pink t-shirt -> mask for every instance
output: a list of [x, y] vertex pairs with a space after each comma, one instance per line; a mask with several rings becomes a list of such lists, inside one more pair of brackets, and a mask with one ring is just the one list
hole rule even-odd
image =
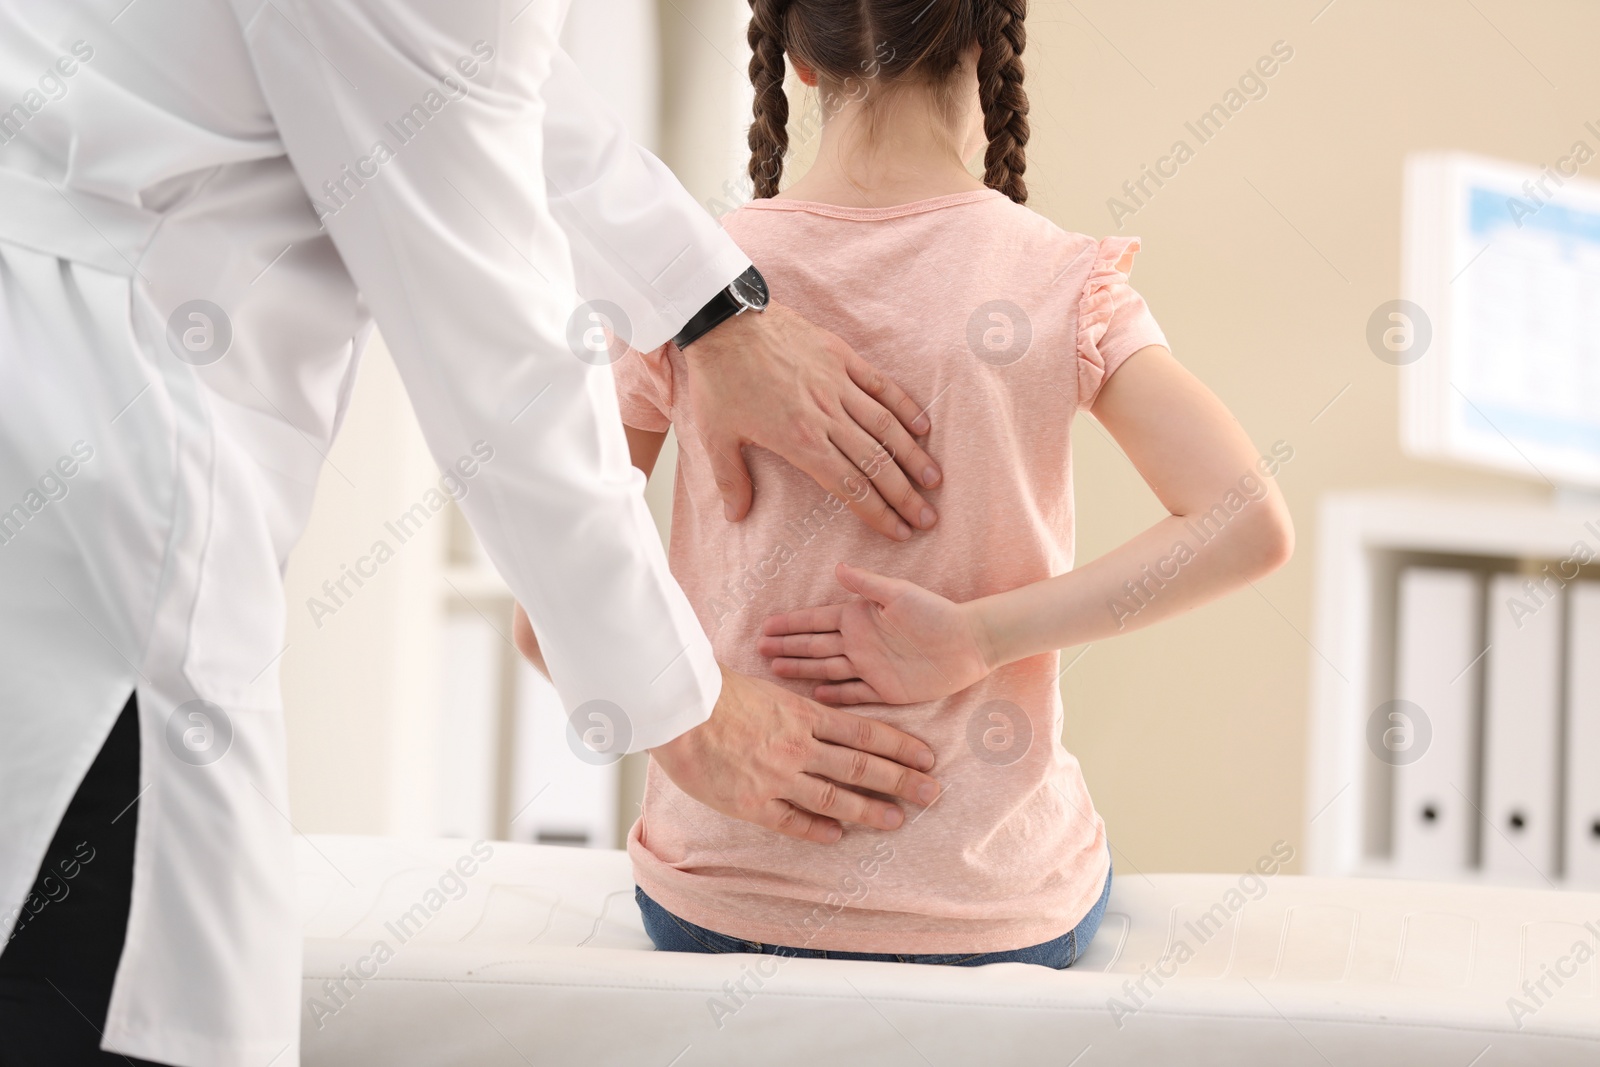
[[[745, 450], [756, 489], [751, 515], [739, 524], [727, 522], [687, 392], [683, 356], [674, 346], [624, 356], [614, 367], [622, 419], [640, 429], [680, 428], [670, 562], [725, 666], [810, 694], [812, 684], [774, 679], [755, 646], [768, 614], [848, 599], [833, 577], [838, 560], [911, 580], [960, 603], [1068, 571], [1073, 562], [1071, 423], [1128, 355], [1166, 339], [1126, 277], [1138, 240], [1075, 235], [989, 189], [881, 209], [856, 209], [786, 200], [758, 200], [724, 217], [724, 226], [768, 279], [774, 298], [843, 338], [928, 408], [933, 427], [925, 446], [941, 465], [944, 483], [926, 494], [941, 515], [935, 528], [897, 544], [873, 532], [808, 477], [764, 449]], [[797, 841], [721, 815], [683, 794], [651, 761], [643, 810], [628, 839], [636, 880], [661, 906], [691, 922], [740, 939], [813, 949], [900, 953], [977, 953], [1021, 948], [1056, 938], [1076, 925], [1101, 894], [1110, 863], [1105, 832], [1076, 761], [1061, 742], [1058, 653], [1009, 664], [967, 690], [937, 702], [852, 708], [918, 736], [934, 748], [945, 793], [928, 808], [907, 807], [907, 823], [891, 833], [850, 825], [831, 846]]]

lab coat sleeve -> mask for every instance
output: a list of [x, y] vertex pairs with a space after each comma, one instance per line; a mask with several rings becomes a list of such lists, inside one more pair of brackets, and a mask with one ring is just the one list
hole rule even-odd
[[629, 320], [626, 340], [636, 349], [649, 352], [668, 341], [694, 313], [751, 264], [748, 258], [657, 158], [633, 142], [620, 120], [588, 86], [570, 57], [558, 51], [546, 87], [545, 170], [551, 210], [570, 241], [578, 291], [587, 299], [604, 299], [620, 307]]
[[[722, 679], [709, 641], [673, 577], [642, 495], [642, 476], [630, 466], [609, 370], [582, 343], [591, 323], [579, 306], [568, 240], [546, 202], [545, 87], [556, 54], [556, 4], [534, 0], [519, 14], [504, 5], [413, 0], [234, 0], [271, 119], [324, 224], [378, 322], [445, 479], [418, 491], [419, 505], [385, 527], [382, 538], [395, 553], [455, 495], [498, 570], [529, 614], [576, 734], [615, 754], [656, 746], [707, 719]], [[584, 172], [569, 164], [567, 183], [608, 174], [607, 231], [617, 255], [641, 269], [612, 268], [616, 277], [677, 278], [650, 236], [622, 246], [623, 234], [651, 227], [649, 212], [667, 202], [682, 220], [684, 195], [661, 191], [671, 176], [636, 159], [640, 172], [628, 179], [621, 162]], [[614, 131], [602, 143], [611, 155], [628, 152]], [[704, 250], [685, 244], [684, 257]]]

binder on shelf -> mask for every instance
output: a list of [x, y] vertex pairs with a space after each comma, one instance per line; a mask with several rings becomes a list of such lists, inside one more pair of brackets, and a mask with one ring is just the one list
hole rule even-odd
[[1567, 742], [1564, 868], [1569, 887], [1600, 891], [1600, 582], [1588, 581], [1569, 587], [1567, 718]]
[[1509, 573], [1492, 576], [1487, 611], [1488, 652], [1486, 658], [1483, 827], [1480, 832], [1484, 870], [1491, 879], [1519, 882], [1554, 880], [1558, 877], [1561, 760], [1560, 756], [1562, 629], [1564, 599], [1561, 590], [1522, 575]]
[[1469, 570], [1411, 566], [1400, 574], [1398, 589], [1395, 702], [1378, 709], [1373, 735], [1379, 740], [1373, 751], [1394, 767], [1393, 856], [1396, 869], [1406, 876], [1448, 879], [1463, 876], [1476, 861], [1478, 736], [1477, 715], [1482, 644], [1482, 578]]

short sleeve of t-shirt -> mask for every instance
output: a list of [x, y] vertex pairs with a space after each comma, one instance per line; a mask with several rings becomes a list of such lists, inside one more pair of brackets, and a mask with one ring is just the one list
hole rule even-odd
[[1136, 237], [1111, 237], [1101, 241], [1084, 287], [1079, 313], [1078, 347], [1079, 407], [1091, 410], [1105, 381], [1135, 352], [1152, 345], [1168, 346], [1167, 339], [1142, 296], [1129, 285], [1128, 277], [1139, 242]]
[[1098, 346], [1106, 362], [1106, 377], [1110, 377], [1129, 356], [1146, 347], [1154, 345], [1168, 347], [1168, 341], [1144, 299], [1131, 285], [1124, 283], [1115, 287], [1113, 294], [1114, 306], [1110, 323]]

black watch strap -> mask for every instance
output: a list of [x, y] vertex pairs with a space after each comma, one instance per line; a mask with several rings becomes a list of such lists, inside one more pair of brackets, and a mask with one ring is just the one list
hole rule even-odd
[[746, 310], [764, 311], [768, 301], [768, 290], [765, 280], [753, 265], [745, 271], [731, 284], [718, 292], [686, 323], [672, 341], [682, 350], [721, 323]]

